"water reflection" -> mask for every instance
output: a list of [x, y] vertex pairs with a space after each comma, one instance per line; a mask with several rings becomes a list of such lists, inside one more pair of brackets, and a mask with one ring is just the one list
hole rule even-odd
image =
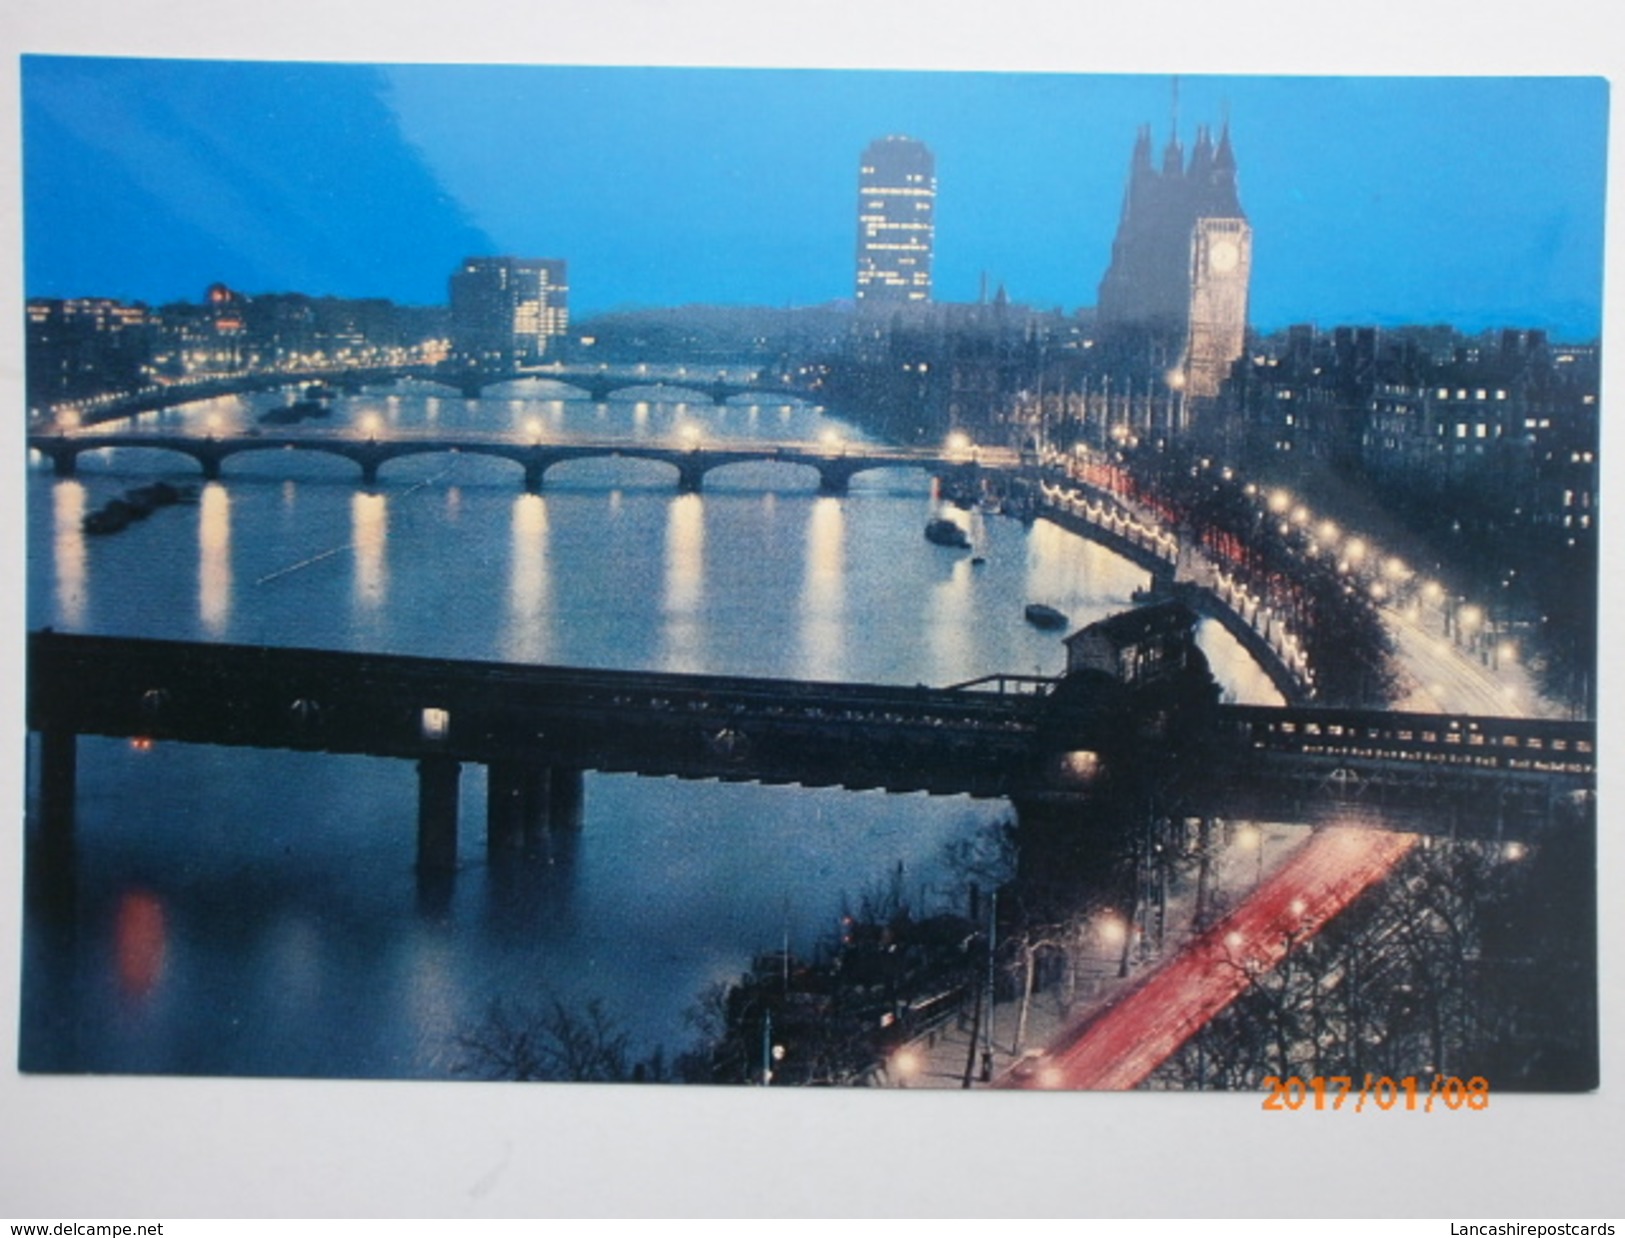
[[1049, 603], [1070, 614], [1074, 610], [1089, 611], [1120, 606], [1125, 603], [1110, 587], [1107, 581], [1095, 578], [1090, 568], [1100, 557], [1093, 543], [1079, 544], [1079, 539], [1059, 526], [1038, 520], [1029, 529], [1026, 561], [1025, 600]]
[[199, 616], [201, 625], [208, 636], [218, 639], [224, 635], [230, 618], [232, 585], [230, 508], [230, 494], [220, 482], [205, 483], [200, 498], [198, 533], [199, 545]]
[[[961, 674], [962, 669], [974, 664], [975, 626], [971, 621], [973, 608], [971, 555], [932, 547], [930, 551], [941, 575], [924, 596], [926, 604], [920, 621], [928, 635], [928, 644], [933, 664], [930, 676], [935, 683], [969, 676]], [[973, 536], [973, 544], [979, 548], [982, 543]], [[955, 523], [967, 523], [962, 518]]]
[[115, 948], [120, 989], [127, 997], [142, 999], [150, 995], [163, 975], [166, 952], [167, 928], [163, 906], [153, 894], [143, 890], [126, 891], [119, 901], [115, 925]]
[[801, 605], [802, 675], [817, 679], [844, 679], [844, 652], [846, 633], [844, 619], [845, 586], [845, 508], [841, 500], [828, 495], [814, 499], [807, 526], [807, 549]]
[[324, 955], [320, 925], [301, 910], [290, 908], [269, 923], [265, 964], [266, 980], [274, 989], [274, 1004], [291, 1011], [303, 1013], [317, 1006], [322, 995], [325, 973], [329, 965]]
[[681, 494], [672, 499], [669, 506], [666, 536], [665, 588], [663, 603], [666, 642], [663, 669], [680, 672], [696, 672], [702, 669], [701, 649], [703, 638], [700, 613], [704, 584], [704, 506], [699, 494]]
[[451, 943], [438, 935], [419, 944], [409, 957], [399, 960], [407, 969], [402, 981], [404, 987], [403, 1006], [407, 1022], [415, 1037], [415, 1074], [449, 1073], [454, 1063], [445, 1059], [456, 1043], [458, 1031], [465, 1030], [458, 973], [458, 961]]
[[504, 645], [507, 659], [523, 662], [545, 662], [549, 660], [551, 627], [546, 611], [549, 599], [549, 526], [546, 500], [535, 494], [522, 494], [513, 503], [509, 599], [510, 622], [507, 626]]
[[86, 605], [85, 537], [82, 524], [85, 513], [86, 498], [84, 485], [77, 480], [65, 479], [54, 483], [53, 498], [56, 611], [65, 626], [72, 628], [82, 626]]
[[358, 610], [377, 611], [385, 601], [387, 589], [387, 571], [385, 553], [388, 529], [387, 499], [384, 495], [358, 492], [351, 498], [352, 539], [355, 556], [353, 599]]

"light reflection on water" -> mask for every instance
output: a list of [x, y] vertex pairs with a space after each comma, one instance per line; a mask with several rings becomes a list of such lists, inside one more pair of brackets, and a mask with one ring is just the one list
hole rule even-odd
[[825, 496], [814, 499], [807, 523], [807, 553], [800, 609], [802, 617], [801, 664], [797, 673], [808, 679], [841, 680], [845, 675], [843, 652], [849, 636], [844, 622], [845, 526], [843, 503], [837, 498]]
[[387, 586], [386, 545], [388, 530], [388, 502], [384, 494], [357, 491], [352, 498], [352, 545], [355, 563], [353, 596], [357, 611], [363, 613], [377, 611], [385, 603]]
[[222, 639], [229, 621], [232, 590], [230, 505], [230, 496], [225, 486], [217, 482], [209, 482], [203, 487], [199, 499], [198, 539], [199, 547], [199, 598], [200, 622], [206, 634], [213, 639]]
[[664, 653], [661, 659], [661, 669], [676, 672], [699, 672], [704, 664], [698, 649], [702, 638], [700, 610], [705, 578], [705, 508], [700, 495], [691, 493], [678, 495], [669, 502], [665, 542], [665, 573], [663, 611]]
[[512, 546], [510, 568], [510, 621], [506, 626], [508, 637], [503, 655], [511, 662], [547, 663], [550, 655], [550, 624], [544, 611], [548, 596], [548, 523], [546, 502], [540, 495], [524, 494], [514, 500]]
[[86, 512], [85, 488], [79, 481], [70, 478], [57, 481], [53, 490], [53, 553], [56, 570], [55, 575], [56, 608], [64, 627], [77, 627], [83, 622], [86, 606], [86, 548], [82, 522]]

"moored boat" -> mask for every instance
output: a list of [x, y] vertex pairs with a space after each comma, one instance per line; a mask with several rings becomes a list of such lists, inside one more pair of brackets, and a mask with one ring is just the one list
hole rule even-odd
[[966, 549], [970, 547], [970, 541], [965, 531], [953, 521], [942, 518], [935, 518], [927, 523], [924, 534], [927, 540], [935, 544], [955, 548]]
[[1031, 603], [1026, 606], [1024, 612], [1026, 620], [1035, 626], [1046, 630], [1064, 628], [1068, 622], [1066, 614], [1050, 606], [1039, 603]]

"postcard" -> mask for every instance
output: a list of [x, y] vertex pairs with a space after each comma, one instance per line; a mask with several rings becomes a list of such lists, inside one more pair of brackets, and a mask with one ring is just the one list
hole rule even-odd
[[27, 857], [18, 1064], [24, 1073], [1027, 1091], [1254, 1091], [1278, 1109], [1471, 1112], [1504, 1092], [1586, 1092], [1599, 1085], [1596, 826], [1599, 444], [1606, 82], [1581, 78], [1309, 78], [191, 61], [28, 55], [22, 64], [27, 440]]

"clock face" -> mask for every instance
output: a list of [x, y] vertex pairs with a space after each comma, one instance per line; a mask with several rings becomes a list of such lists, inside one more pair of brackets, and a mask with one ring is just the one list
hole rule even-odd
[[1239, 250], [1235, 242], [1228, 239], [1219, 239], [1212, 244], [1209, 251], [1209, 265], [1212, 270], [1219, 273], [1227, 273], [1235, 269], [1239, 261]]

